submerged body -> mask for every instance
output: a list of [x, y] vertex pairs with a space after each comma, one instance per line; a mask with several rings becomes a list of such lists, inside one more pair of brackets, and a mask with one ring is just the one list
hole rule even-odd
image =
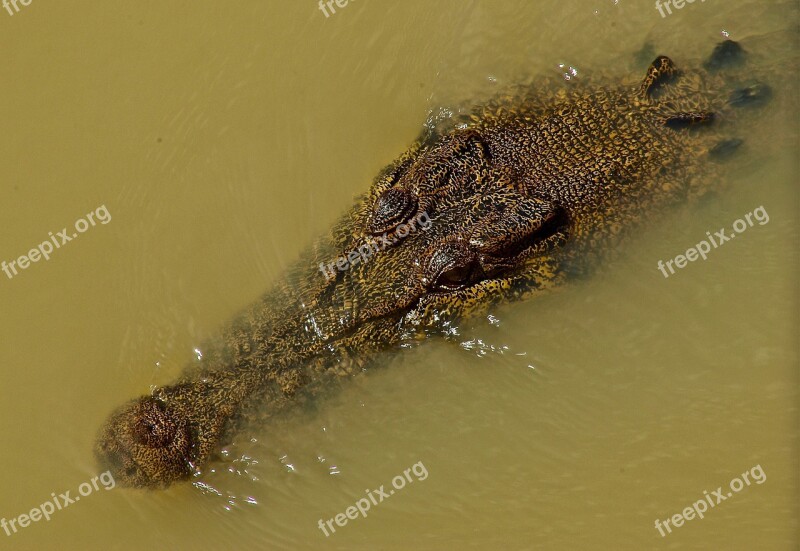
[[[109, 419], [98, 438], [97, 453], [121, 484], [160, 488], [195, 473], [239, 423], [266, 402], [272, 410], [292, 402], [300, 390], [325, 387], [328, 381], [362, 370], [378, 353], [440, 333], [464, 317], [481, 313], [497, 302], [522, 298], [560, 285], [606, 256], [628, 232], [672, 205], [703, 194], [714, 156], [722, 157], [738, 144], [729, 133], [730, 112], [738, 105], [763, 98], [765, 87], [736, 88], [716, 66], [743, 55], [736, 43], [727, 42], [718, 47], [705, 69], [680, 74], [667, 57], [656, 58], [643, 81], [561, 89], [556, 93], [546, 83], [522, 88], [475, 109], [471, 114], [428, 128], [412, 147], [379, 175], [368, 193], [290, 269], [282, 281], [224, 328], [220, 337], [203, 349], [203, 361], [187, 370], [181, 380], [122, 406]], [[350, 259], [334, 270], [336, 259]]]

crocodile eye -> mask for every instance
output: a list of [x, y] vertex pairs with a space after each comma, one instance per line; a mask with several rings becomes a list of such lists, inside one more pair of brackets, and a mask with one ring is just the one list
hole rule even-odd
[[463, 242], [452, 242], [443, 246], [431, 256], [428, 267], [429, 279], [432, 283], [431, 288], [435, 291], [442, 291], [446, 292], [460, 290], [472, 284], [481, 278], [482, 271], [477, 258]]
[[370, 224], [370, 231], [374, 234], [380, 234], [394, 229], [399, 225], [409, 220], [417, 212], [417, 201], [413, 194], [405, 190], [398, 188], [392, 188], [385, 192], [377, 201], [373, 209], [372, 218]]
[[475, 270], [473, 264], [463, 266], [455, 266], [446, 270], [439, 275], [434, 284], [435, 289], [443, 291], [456, 291], [464, 288], [472, 281]]

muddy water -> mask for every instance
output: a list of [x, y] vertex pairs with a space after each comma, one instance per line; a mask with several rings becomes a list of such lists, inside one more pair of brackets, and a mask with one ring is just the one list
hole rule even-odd
[[[325, 16], [314, 1], [250, 2], [51, 3], [36, 1], [0, 12], [0, 48], [2, 185], [0, 258], [11, 261], [68, 227], [75, 237], [10, 279], [0, 272], [0, 432], [0, 518], [13, 519], [54, 498], [63, 508], [8, 535], [0, 527], [0, 549], [658, 549], [791, 549], [798, 544], [797, 342], [797, 116], [789, 93], [798, 82], [788, 73], [761, 125], [747, 132], [747, 147], [719, 196], [649, 227], [614, 264], [563, 292], [498, 311], [461, 329], [453, 342], [431, 342], [371, 371], [320, 403], [241, 436], [196, 483], [157, 493], [124, 490], [99, 477], [90, 447], [97, 427], [117, 404], [175, 378], [201, 341], [257, 295], [364, 190], [373, 175], [415, 137], [428, 110], [483, 96], [523, 75], [577, 69], [577, 79], [601, 70], [634, 71], [634, 54], [648, 41], [677, 60], [705, 56], [724, 31], [740, 41], [797, 26], [793, 2], [697, 1], [662, 17], [650, 2], [386, 2], [358, 0]], [[769, 219], [666, 279], [655, 267], [762, 205]], [[326, 536], [318, 526], [371, 494], [369, 512]], [[674, 515], [706, 498], [705, 517], [674, 521]], [[654, 524], [671, 519], [663, 538]]]

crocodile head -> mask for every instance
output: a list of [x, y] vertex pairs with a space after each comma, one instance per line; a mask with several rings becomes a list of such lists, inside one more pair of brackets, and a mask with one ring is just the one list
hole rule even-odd
[[291, 270], [286, 280], [224, 330], [220, 352], [204, 350], [205, 374], [172, 386], [162, 387], [117, 409], [105, 424], [98, 440], [97, 453], [122, 485], [159, 487], [189, 477], [215, 447], [227, 419], [245, 397], [271, 381], [279, 390], [272, 399], [288, 396], [321, 371], [350, 372], [362, 366], [372, 352], [421, 336], [509, 294], [546, 288], [558, 277], [558, 254], [568, 241], [570, 230], [568, 209], [515, 184], [508, 172], [492, 166], [486, 145], [475, 131], [446, 136], [435, 144], [406, 155], [377, 179], [370, 192]]

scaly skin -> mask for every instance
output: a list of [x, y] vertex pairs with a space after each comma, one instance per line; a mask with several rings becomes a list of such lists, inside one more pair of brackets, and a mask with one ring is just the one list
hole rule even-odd
[[[629, 231], [673, 205], [703, 194], [714, 164], [707, 158], [721, 140], [731, 119], [730, 88], [716, 67], [679, 74], [667, 58], [658, 57], [644, 80], [629, 85], [606, 82], [557, 90], [549, 83], [517, 88], [466, 115], [429, 128], [409, 150], [380, 174], [367, 194], [290, 269], [283, 280], [225, 327], [220, 337], [205, 346], [203, 361], [187, 370], [181, 380], [122, 406], [109, 418], [98, 438], [97, 453], [122, 485], [161, 488], [196, 473], [230, 433], [262, 403], [270, 412], [292, 403], [300, 389], [324, 389], [332, 381], [364, 369], [377, 353], [412, 343], [441, 332], [468, 315], [482, 314], [494, 303], [527, 297], [565, 283], [573, 273], [585, 271], [615, 248]], [[377, 240], [385, 231], [396, 243], [327, 280], [319, 267]], [[405, 237], [396, 234], [397, 225], [414, 219], [418, 227]], [[724, 59], [721, 50], [740, 54], [732, 43], [717, 49], [714, 60]], [[764, 89], [751, 88], [754, 98]]]

